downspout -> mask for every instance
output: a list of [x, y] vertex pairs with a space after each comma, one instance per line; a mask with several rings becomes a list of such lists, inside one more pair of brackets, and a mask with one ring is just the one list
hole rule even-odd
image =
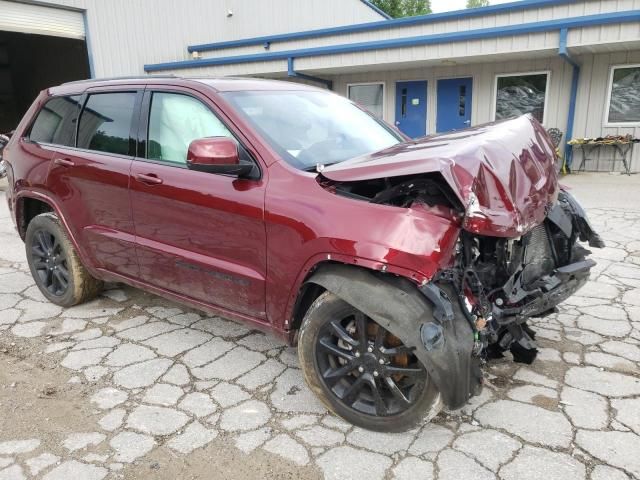
[[329, 90], [333, 90], [333, 82], [330, 80], [324, 79], [317, 77], [300, 73], [295, 71], [294, 64], [294, 58], [289, 56], [288, 61], [288, 77], [295, 77], [311, 81], [325, 85]]
[[567, 43], [568, 29], [563, 27], [560, 31], [560, 38], [558, 55], [573, 67], [572, 81], [571, 88], [567, 123], [565, 137], [565, 145], [564, 152], [566, 165], [570, 168], [572, 164], [572, 157], [573, 151], [572, 146], [567, 143], [569, 141], [573, 138], [573, 132], [578, 88], [580, 73], [580, 65], [573, 59], [571, 57], [567, 49]]

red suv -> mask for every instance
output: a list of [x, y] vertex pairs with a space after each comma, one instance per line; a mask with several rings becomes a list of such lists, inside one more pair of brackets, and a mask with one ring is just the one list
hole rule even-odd
[[118, 281], [276, 333], [296, 346], [307, 384], [333, 411], [361, 427], [384, 431], [404, 430], [446, 407], [458, 408], [481, 390], [483, 362], [510, 349], [516, 361], [531, 362], [537, 350], [527, 319], [548, 313], [585, 283], [594, 264], [577, 240], [603, 247], [580, 205], [557, 184], [554, 149], [543, 127], [529, 116], [413, 141], [340, 95], [298, 84], [250, 79], [190, 79], [167, 76], [70, 83], [43, 91], [25, 116], [5, 150], [10, 186], [7, 199], [36, 283], [48, 300], [67, 307], [95, 297], [103, 281]]

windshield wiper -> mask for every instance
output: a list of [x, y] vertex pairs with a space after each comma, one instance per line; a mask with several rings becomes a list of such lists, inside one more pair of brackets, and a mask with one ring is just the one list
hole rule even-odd
[[326, 167], [334, 165], [338, 163], [340, 163], [345, 160], [341, 160], [337, 161], [323, 164], [319, 163], [313, 166], [306, 167], [302, 169], [303, 171], [321, 173]]

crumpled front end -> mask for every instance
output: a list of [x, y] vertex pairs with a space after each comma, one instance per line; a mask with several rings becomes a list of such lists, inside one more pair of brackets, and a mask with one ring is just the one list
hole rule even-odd
[[[447, 218], [459, 227], [459, 236], [451, 240], [451, 259], [429, 280], [417, 285], [417, 292], [430, 306], [421, 316], [414, 312], [410, 315], [399, 305], [396, 335], [406, 344], [415, 346], [416, 355], [427, 367], [449, 408], [458, 408], [479, 391], [482, 383], [481, 364], [509, 349], [517, 362], [532, 363], [537, 353], [534, 333], [526, 323], [529, 318], [546, 315], [585, 284], [595, 263], [580, 242], [587, 242], [590, 247], [602, 248], [604, 243], [591, 226], [583, 209], [570, 193], [559, 187], [555, 168], [556, 156], [544, 128], [529, 115], [517, 119], [428, 138], [420, 142], [404, 144], [332, 167], [322, 172], [318, 180], [325, 189], [348, 198], [409, 209], [419, 205], [435, 216]], [[388, 327], [393, 331], [394, 321]]]
[[474, 333], [474, 354], [484, 359], [499, 357], [506, 350], [510, 350], [517, 362], [531, 363], [536, 355], [535, 334], [527, 325], [527, 319], [553, 312], [556, 306], [572, 295], [585, 284], [595, 262], [588, 258], [590, 251], [584, 248], [579, 242], [587, 242], [590, 247], [602, 248], [605, 244], [591, 226], [582, 207], [567, 191], [561, 191], [556, 202], [544, 220], [519, 238], [504, 238], [478, 235], [465, 231], [459, 237], [454, 267], [440, 271], [432, 282], [436, 285], [446, 283], [452, 284], [456, 292], [464, 314]]

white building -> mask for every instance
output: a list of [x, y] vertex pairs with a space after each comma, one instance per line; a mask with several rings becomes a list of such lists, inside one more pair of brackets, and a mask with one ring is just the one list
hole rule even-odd
[[[630, 134], [640, 138], [640, 0], [524, 0], [477, 9], [390, 20], [363, 0], [191, 0], [187, 3], [167, 0], [55, 0], [67, 9], [56, 8], [57, 31], [48, 34], [85, 39], [93, 75], [102, 76], [148, 73], [174, 73], [182, 75], [248, 75], [318, 83], [358, 101], [414, 137], [485, 122], [523, 112], [532, 112], [549, 128], [559, 128], [568, 137], [595, 137]], [[586, 168], [600, 170], [621, 169], [621, 161], [611, 165], [615, 150], [607, 148], [595, 154]], [[16, 11], [53, 7], [34, 2], [0, 2], [0, 12], [10, 6]], [[640, 145], [633, 154], [632, 170], [640, 169]], [[0, 30], [7, 30], [5, 17], [0, 13]], [[574, 169], [581, 160], [581, 153], [575, 153]]]
[[359, 0], [43, 0], [0, 0], [0, 133], [12, 129], [41, 89], [64, 82], [91, 77], [112, 77], [144, 74], [144, 64], [190, 58], [185, 45], [214, 40], [229, 39], [306, 29], [313, 29], [379, 20], [383, 18], [373, 7]]

